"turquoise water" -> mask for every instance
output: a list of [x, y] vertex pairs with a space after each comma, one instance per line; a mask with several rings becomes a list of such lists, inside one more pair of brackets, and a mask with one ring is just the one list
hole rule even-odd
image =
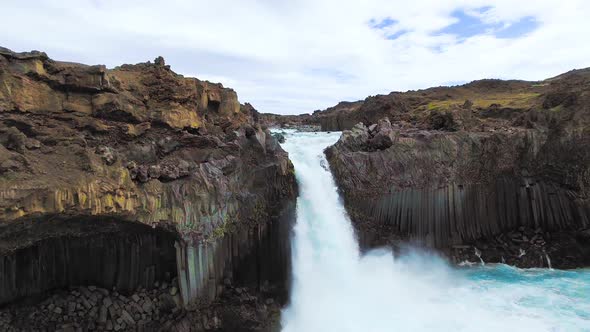
[[544, 269], [519, 269], [501, 264], [457, 267], [449, 265], [442, 257], [410, 249], [404, 256], [397, 256], [388, 250], [374, 250], [361, 255], [353, 228], [343, 206], [323, 153], [324, 149], [338, 140], [340, 133], [306, 133], [288, 132], [283, 146], [293, 163], [300, 190], [297, 205], [297, 220], [292, 241], [293, 253], [293, 282], [290, 303], [282, 315], [283, 332], [378, 332], [401, 331], [529, 331], [533, 332], [590, 331], [590, 270], [563, 271]]
[[520, 269], [502, 264], [494, 264], [483, 266], [464, 268], [459, 269], [458, 273], [462, 275], [468, 280], [472, 282], [472, 287], [482, 293], [505, 294], [507, 300], [503, 306], [508, 309], [512, 307], [526, 307], [537, 315], [543, 315], [547, 317], [553, 317], [556, 326], [563, 326], [563, 330], [579, 331], [590, 331], [590, 269], [566, 270], [532, 269]]

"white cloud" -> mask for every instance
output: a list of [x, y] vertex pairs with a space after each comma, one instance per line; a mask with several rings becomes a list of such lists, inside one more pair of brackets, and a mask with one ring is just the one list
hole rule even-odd
[[[590, 21], [585, 17], [590, 10], [590, 2], [583, 0], [546, 0], [528, 1], [498, 0], [415, 0], [411, 1], [375, 0], [356, 1], [334, 0], [271, 0], [163, 1], [72, 0], [27, 2], [18, 0], [0, 0], [3, 18], [0, 22], [0, 45], [19, 51], [37, 49], [45, 51], [53, 58], [86, 63], [104, 63], [108, 66], [151, 60], [161, 54], [178, 73], [218, 81], [237, 90], [241, 102], [250, 102], [262, 112], [301, 113], [329, 107], [341, 100], [354, 100], [389, 91], [422, 88], [453, 82], [491, 77], [500, 78], [543, 79], [570, 69], [590, 66], [590, 44], [583, 42], [590, 33]], [[458, 9], [469, 11], [486, 6], [493, 6], [481, 18], [487, 22], [515, 22], [524, 17], [533, 16], [540, 24], [536, 31], [516, 39], [498, 39], [491, 35], [478, 35], [463, 41], [451, 35], [432, 35], [437, 31], [455, 22], [451, 14]], [[409, 31], [395, 40], [387, 40], [383, 32], [370, 28], [369, 20], [391, 18], [399, 23], [388, 32]]]

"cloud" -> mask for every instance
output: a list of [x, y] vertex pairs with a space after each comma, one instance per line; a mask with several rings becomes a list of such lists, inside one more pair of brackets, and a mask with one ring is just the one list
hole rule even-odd
[[507, 24], [496, 32], [495, 35], [498, 38], [515, 38], [531, 32], [535, 30], [539, 25], [539, 24], [534, 17], [522, 17], [519, 21]]
[[[262, 0], [172, 1], [60, 0], [41, 0], [34, 3], [12, 0], [2, 0], [2, 9], [5, 14], [0, 22], [0, 45], [19, 51], [37, 49], [46, 51], [52, 58], [85, 63], [103, 63], [110, 67], [125, 63], [144, 62], [162, 54], [176, 72], [214, 81], [218, 80], [237, 91], [241, 102], [250, 102], [262, 112], [299, 113], [326, 108], [342, 100], [356, 100], [371, 95], [485, 78], [501, 78], [542, 79], [571, 69], [590, 66], [590, 44], [581, 42], [590, 32], [590, 23], [585, 16], [590, 10], [590, 2], [583, 0], [540, 0], [536, 1], [488, 0], [415, 0], [411, 1], [367, 0], [362, 2], [342, 0]], [[471, 30], [463, 25], [454, 34], [450, 27], [461, 22], [463, 18], [471, 18], [479, 27]]]
[[371, 27], [375, 29], [382, 29], [393, 26], [394, 25], [398, 23], [399, 22], [395, 20], [390, 18], [391, 17], [386, 17], [388, 18], [385, 18], [380, 21], [376, 21], [375, 19], [371, 19], [370, 22], [369, 21]]

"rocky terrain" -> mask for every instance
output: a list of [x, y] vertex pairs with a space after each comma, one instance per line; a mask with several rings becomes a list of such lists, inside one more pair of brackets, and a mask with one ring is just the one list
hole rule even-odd
[[590, 69], [582, 69], [569, 72], [543, 81], [533, 82], [513, 80], [505, 81], [494, 79], [486, 79], [459, 86], [445, 87], [436, 87], [423, 90], [400, 92], [393, 92], [387, 95], [370, 96], [363, 100], [348, 102], [344, 101], [324, 110], [317, 110], [310, 114], [292, 115], [260, 114], [260, 122], [267, 126], [280, 127], [287, 126], [312, 125], [321, 126], [322, 131], [340, 131], [352, 129], [357, 123], [362, 122], [368, 126], [386, 117], [392, 122], [427, 130], [445, 130], [449, 131], [479, 129], [489, 126], [504, 126], [503, 121], [497, 122], [491, 121], [497, 117], [510, 118], [518, 124], [522, 125], [524, 121], [541, 122], [547, 120], [543, 110], [558, 111], [579, 101], [586, 80], [590, 74]]
[[314, 112], [314, 115], [307, 114], [295, 115], [280, 115], [269, 113], [263, 113], [259, 115], [260, 123], [263, 127], [270, 128], [295, 129], [302, 131], [321, 131], [322, 129], [317, 120]]
[[279, 147], [280, 134], [271, 135], [266, 127], [345, 130], [339, 142], [326, 150], [331, 168], [364, 248], [386, 245], [402, 250], [408, 242], [440, 251], [456, 262], [503, 262], [522, 267], [550, 266], [569, 269], [590, 264], [590, 70], [577, 70], [541, 82], [482, 80], [463, 85], [367, 97], [364, 101], [345, 102], [311, 115], [285, 116], [258, 113], [251, 104], [239, 104], [236, 92], [219, 84], [184, 77], [173, 72], [160, 56], [155, 61], [112, 68], [56, 61], [41, 52], [16, 53], [0, 47], [0, 329], [10, 331], [162, 330], [167, 331], [267, 331], [276, 329], [280, 308], [288, 299], [290, 256], [289, 238], [297, 189], [293, 169], [286, 152]]
[[388, 244], [398, 245], [407, 240], [441, 250], [458, 262], [466, 260], [478, 262], [480, 256], [487, 262], [505, 262], [521, 267], [544, 266], [551, 260], [554, 267], [570, 268], [590, 265], [590, 70], [572, 71], [542, 82], [484, 80], [457, 87], [437, 88], [367, 98], [357, 109], [346, 109], [324, 117], [348, 119], [344, 129], [352, 122], [357, 122], [352, 129], [344, 132], [339, 142], [326, 151], [333, 172], [363, 243], [367, 247]]
[[[242, 281], [257, 290], [266, 282], [278, 287], [284, 302], [290, 254], [286, 239], [290, 225], [287, 217], [297, 191], [292, 165], [276, 140], [258, 124], [258, 113], [250, 104], [240, 105], [235, 91], [220, 85], [175, 74], [160, 56], [153, 62], [119, 66], [113, 69], [52, 60], [43, 52], [16, 53], [0, 47], [0, 305], [44, 295], [51, 290], [90, 285], [118, 291], [126, 296], [140, 289], [148, 291], [168, 276], [178, 279], [178, 294], [184, 308], [196, 303], [215, 301], [223, 292], [223, 278], [233, 277], [238, 287]], [[270, 264], [272, 268], [259, 268]]]
[[260, 114], [260, 121], [263, 126], [275, 128], [295, 128], [309, 131], [312, 128], [317, 131], [341, 131], [345, 129], [350, 129], [360, 120], [350, 116], [354, 112], [358, 111], [363, 102], [359, 101], [356, 102], [341, 102], [334, 106], [322, 111], [318, 109], [311, 114], [289, 115], [281, 115], [269, 113], [264, 113]]
[[244, 331], [250, 330], [271, 331], [276, 330], [281, 307], [272, 297], [266, 288], [262, 291], [241, 287], [234, 287], [229, 279], [224, 279], [224, 293], [214, 302], [188, 308], [183, 307], [175, 278], [170, 282], [157, 282], [149, 289], [139, 289], [135, 292], [125, 295], [118, 293], [116, 289], [110, 290], [94, 286], [82, 287], [74, 287], [68, 290], [58, 290], [40, 302], [34, 304], [22, 303], [0, 311], [0, 329], [7, 332], [20, 331], [122, 331], [130, 330], [143, 331]]

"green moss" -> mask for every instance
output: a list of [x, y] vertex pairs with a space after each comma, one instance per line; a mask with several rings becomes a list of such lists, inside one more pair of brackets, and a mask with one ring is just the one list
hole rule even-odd
[[265, 221], [268, 216], [266, 205], [261, 201], [257, 201], [254, 207], [253, 212], [251, 216], [251, 219], [256, 222]]
[[182, 232], [186, 232], [198, 230], [199, 227], [197, 226], [200, 226], [195, 223], [196, 222], [190, 221], [183, 223], [178, 226], [179, 231], [182, 233]]
[[228, 213], [224, 215], [222, 223], [214, 229], [212, 233], [206, 240], [207, 241], [212, 242], [217, 239], [223, 238], [226, 235], [231, 233], [235, 231], [236, 225], [235, 221], [237, 218], [234, 213]]
[[453, 108], [457, 108], [461, 106], [462, 104], [463, 103], [456, 100], [447, 100], [445, 101], [439, 101], [431, 102], [427, 105], [427, 109], [432, 111], [447, 110]]
[[507, 107], [522, 108], [532, 107], [534, 99], [538, 97], [539, 93], [525, 92], [521, 93], [501, 93], [481, 95], [467, 95], [463, 98], [459, 99], [453, 99], [430, 102], [427, 106], [427, 110], [434, 110], [438, 111], [445, 110], [450, 110], [454, 108], [460, 108], [464, 103], [467, 98], [473, 102], [473, 107], [482, 108], [487, 108], [494, 104], [496, 104]]
[[221, 238], [227, 234], [228, 230], [227, 231], [228, 222], [224, 222], [216, 228], [214, 230], [212, 235], [212, 239], [216, 239]]

